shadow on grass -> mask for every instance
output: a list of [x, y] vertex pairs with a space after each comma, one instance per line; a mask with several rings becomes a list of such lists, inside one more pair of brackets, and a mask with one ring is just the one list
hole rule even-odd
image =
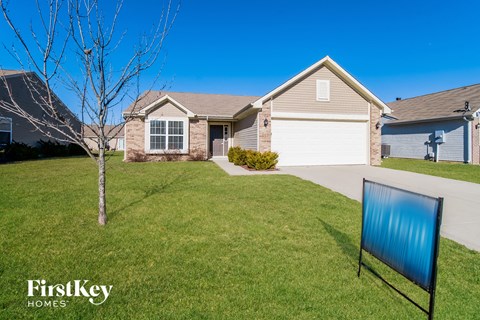
[[337, 244], [341, 249], [344, 255], [348, 257], [351, 262], [352, 266], [358, 267], [358, 263], [359, 249], [352, 241], [350, 237], [346, 234], [340, 231], [334, 227], [323, 220], [319, 219], [325, 229], [331, 237], [335, 240]]
[[[348, 235], [340, 231], [331, 225], [321, 219], [319, 219], [325, 229], [336, 242], [341, 249], [344, 255], [348, 257], [350, 262], [353, 267], [352, 277], [358, 278], [357, 277], [359, 251], [359, 247], [356, 246]], [[393, 290], [387, 285], [364, 268], [362, 268], [362, 277], [368, 276], [371, 281], [366, 282], [368, 286], [373, 286], [380, 290], [384, 296], [383, 303], [398, 303], [405, 302], [404, 298]], [[409, 287], [410, 294], [414, 292], [415, 288], [419, 288], [413, 285]], [[411, 308], [411, 310], [416, 310], [409, 304], [404, 304], [405, 308]], [[400, 277], [396, 282], [397, 285], [402, 283]], [[369, 263], [370, 268], [376, 272], [375, 268]], [[407, 280], [406, 285], [411, 284]], [[422, 292], [417, 289], [416, 293]], [[363, 260], [365, 261], [365, 250]], [[391, 283], [393, 279], [389, 279]], [[407, 290], [403, 289], [404, 293]]]
[[113, 211], [109, 212], [109, 219], [112, 219], [119, 214], [126, 210], [135, 206], [139, 204], [145, 200], [155, 195], [163, 193], [169, 189], [173, 186], [184, 182], [185, 180], [184, 178], [187, 176], [185, 172], [181, 172], [172, 177], [172, 174], [169, 174], [170, 179], [162, 181], [160, 183], [143, 188], [143, 196], [117, 209]]

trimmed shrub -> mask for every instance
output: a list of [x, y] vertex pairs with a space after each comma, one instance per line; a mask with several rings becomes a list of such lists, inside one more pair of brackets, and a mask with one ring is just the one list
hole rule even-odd
[[87, 153], [83, 148], [76, 144], [72, 143], [70, 143], [67, 147], [67, 152], [69, 156], [78, 156], [87, 155]]
[[275, 169], [275, 167], [278, 162], [278, 154], [274, 152], [267, 151], [262, 153], [257, 151], [240, 149], [240, 147], [231, 147], [228, 153], [229, 161], [232, 162], [236, 165], [242, 166], [245, 165], [249, 168], [257, 170], [264, 170]]
[[67, 145], [65, 144], [61, 144], [55, 141], [50, 141], [38, 140], [36, 148], [23, 143], [14, 142], [3, 147], [0, 153], [0, 162], [4, 163], [5, 162], [22, 161], [36, 159], [40, 158], [57, 157], [78, 156], [87, 154], [83, 148], [75, 144], [71, 143]]
[[40, 157], [48, 158], [49, 157], [61, 157], [74, 156], [87, 155], [86, 151], [78, 145], [73, 143], [68, 144], [62, 144], [57, 141], [53, 141], [49, 140], [47, 141], [39, 140], [37, 143], [37, 150]]
[[161, 161], [167, 162], [178, 161], [182, 158], [182, 154], [177, 150], [173, 150], [171, 151], [164, 151], [160, 160]]
[[127, 159], [128, 162], [145, 162], [147, 161], [147, 157], [144, 152], [137, 150], [130, 152]]
[[68, 155], [68, 152], [67, 145], [63, 144], [61, 144], [57, 141], [53, 141], [47, 140], [48, 141], [40, 140], [37, 143], [37, 149], [40, 157], [63, 157]]
[[230, 147], [228, 153], [228, 160], [229, 162], [233, 162], [234, 160], [235, 154], [241, 151], [242, 149], [238, 146], [234, 147]]
[[7, 162], [29, 160], [38, 158], [38, 152], [36, 148], [29, 146], [24, 143], [20, 143], [15, 142], [8, 144], [5, 148], [4, 153], [4, 157]]
[[268, 151], [262, 153], [257, 151], [251, 151], [246, 153], [246, 164], [249, 168], [257, 170], [264, 170], [275, 169], [275, 167], [278, 162], [278, 154], [274, 152]]
[[194, 148], [190, 151], [188, 159], [191, 161], [205, 161], [206, 159], [206, 155], [204, 151], [200, 149], [196, 148]]
[[246, 159], [247, 151], [240, 148], [237, 152], [236, 150], [233, 156], [233, 161], [234, 165], [238, 165], [241, 166], [246, 164]]

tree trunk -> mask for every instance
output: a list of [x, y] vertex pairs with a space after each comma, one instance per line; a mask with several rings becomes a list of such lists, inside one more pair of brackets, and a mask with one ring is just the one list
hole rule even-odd
[[[105, 167], [105, 143], [100, 143], [99, 146], [98, 164], [99, 174], [98, 178], [99, 202], [98, 223], [101, 225], [106, 225], [107, 221], [106, 206], [106, 199], [105, 188], [106, 184]], [[103, 140], [102, 138], [98, 140]]]

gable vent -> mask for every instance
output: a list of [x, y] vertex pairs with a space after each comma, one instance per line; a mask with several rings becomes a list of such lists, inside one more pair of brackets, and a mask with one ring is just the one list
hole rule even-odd
[[330, 99], [330, 81], [328, 80], [316, 80], [316, 91], [317, 101], [329, 101]]

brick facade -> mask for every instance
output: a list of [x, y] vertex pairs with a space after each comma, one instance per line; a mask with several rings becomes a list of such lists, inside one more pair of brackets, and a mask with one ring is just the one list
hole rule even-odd
[[[262, 109], [258, 116], [259, 134], [258, 140], [259, 146], [259, 152], [271, 151], [271, 134], [272, 136], [271, 129], [272, 124], [271, 117], [271, 101], [268, 101], [263, 104]], [[265, 119], [267, 119], [268, 123], [267, 127], [264, 126]]]
[[125, 153], [125, 161], [164, 161], [177, 160], [181, 161], [192, 160], [206, 160], [207, 156], [207, 130], [208, 126], [206, 120], [193, 119], [189, 120], [189, 154], [177, 154], [173, 153], [165, 154], [145, 154], [145, 122], [143, 118], [135, 118], [125, 124], [125, 144], [126, 148]]
[[191, 156], [199, 157], [203, 160], [207, 159], [207, 136], [208, 124], [206, 120], [201, 120], [195, 119], [190, 121], [189, 146]]
[[479, 123], [479, 118], [475, 118], [475, 119], [472, 123], [472, 164], [480, 164], [480, 132]]
[[134, 160], [133, 158], [137, 155], [141, 157], [145, 155], [144, 149], [145, 143], [144, 137], [145, 139], [145, 123], [143, 118], [133, 118], [125, 124], [125, 160], [130, 161]]
[[382, 112], [380, 108], [371, 103], [370, 110], [370, 165], [381, 165], [381, 128], [377, 129], [376, 126], [380, 121]]

